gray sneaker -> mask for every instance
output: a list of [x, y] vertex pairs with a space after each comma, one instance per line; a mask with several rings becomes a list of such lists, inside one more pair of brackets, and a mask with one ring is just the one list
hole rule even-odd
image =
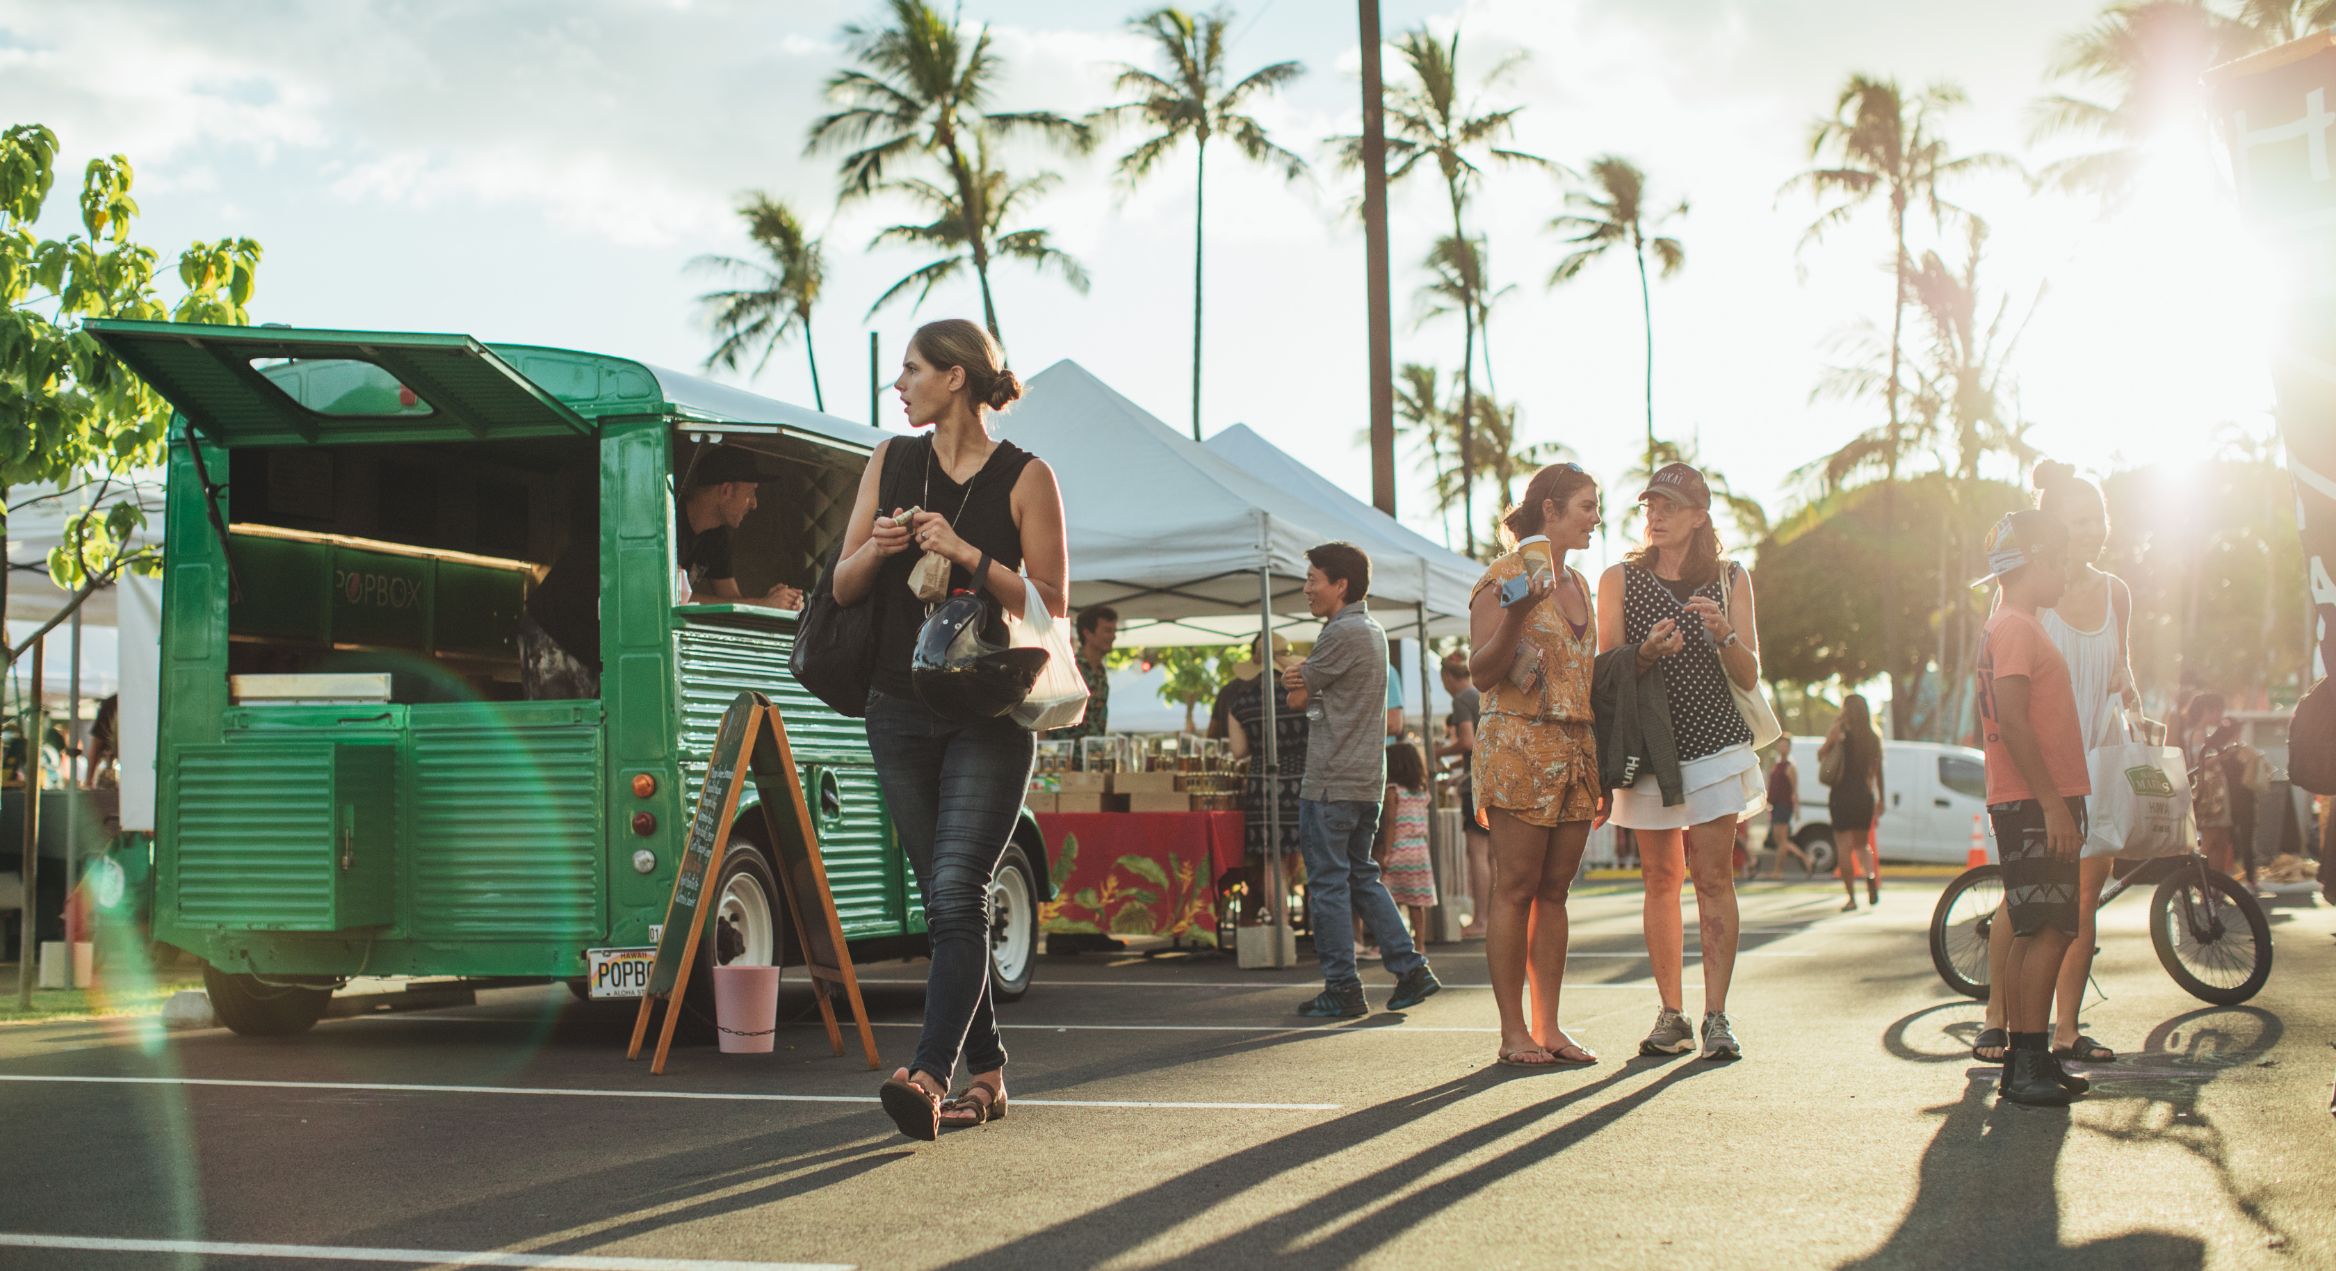
[[1641, 1055], [1651, 1056], [1680, 1054], [1694, 1048], [1694, 1030], [1689, 1020], [1679, 1011], [1664, 1007], [1659, 1009], [1654, 1027], [1640, 1044], [1639, 1051]]
[[1742, 1050], [1733, 1032], [1731, 1022], [1725, 1012], [1708, 1012], [1703, 1016], [1701, 1058], [1705, 1060], [1733, 1060], [1742, 1058]]

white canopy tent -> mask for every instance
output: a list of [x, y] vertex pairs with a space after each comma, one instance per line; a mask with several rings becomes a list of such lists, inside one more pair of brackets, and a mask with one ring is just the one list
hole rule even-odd
[[1343, 515], [1270, 473], [1256, 473], [1180, 434], [1067, 359], [1031, 378], [1025, 400], [1001, 419], [1003, 435], [1047, 459], [1062, 485], [1071, 555], [1071, 599], [1074, 609], [1107, 603], [1120, 613], [1123, 640], [1150, 646], [1234, 643], [1254, 638], [1268, 588], [1275, 630], [1293, 639], [1309, 639], [1315, 628], [1300, 599], [1307, 547], [1337, 539], [1355, 540], [1375, 557], [1371, 610], [1384, 626], [1400, 635], [1414, 629], [1423, 610], [1435, 635], [1465, 630], [1465, 589], [1456, 598], [1412, 547], [1358, 540]]

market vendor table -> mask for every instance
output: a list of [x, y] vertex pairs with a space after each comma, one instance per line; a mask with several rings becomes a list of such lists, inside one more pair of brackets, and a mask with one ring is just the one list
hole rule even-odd
[[1176, 813], [1039, 813], [1036, 818], [1052, 853], [1056, 898], [1042, 907], [1043, 929], [1049, 932], [1171, 936], [1215, 943], [1218, 878], [1244, 864], [1245, 819], [1240, 811]]

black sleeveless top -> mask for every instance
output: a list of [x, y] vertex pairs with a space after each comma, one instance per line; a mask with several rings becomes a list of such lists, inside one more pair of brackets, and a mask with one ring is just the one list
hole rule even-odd
[[[1008, 441], [999, 440], [984, 464], [965, 485], [951, 480], [934, 454], [930, 433], [918, 438], [895, 438], [887, 447], [887, 466], [879, 485], [883, 498], [903, 508], [914, 506], [946, 516], [959, 537], [1009, 569], [1019, 570], [1022, 560], [1020, 536], [1012, 515], [1009, 497], [1023, 469], [1035, 456]], [[926, 607], [908, 588], [908, 577], [921, 552], [913, 548], [883, 562], [870, 598], [878, 605], [876, 617], [877, 654], [871, 685], [887, 695], [915, 700], [909, 665], [917, 636], [927, 615]], [[970, 586], [970, 571], [953, 566], [951, 587]], [[894, 508], [880, 507], [878, 515], [888, 515]]]
[[1635, 644], [1646, 639], [1655, 623], [1673, 617], [1688, 639], [1680, 651], [1665, 660], [1668, 706], [1682, 763], [1752, 743], [1751, 734], [1734, 702], [1718, 652], [1709, 638], [1701, 635], [1702, 624], [1684, 610], [1684, 601], [1701, 594], [1720, 604], [1723, 599], [1719, 579], [1691, 589], [1682, 580], [1667, 580], [1634, 565], [1624, 564], [1625, 643]]

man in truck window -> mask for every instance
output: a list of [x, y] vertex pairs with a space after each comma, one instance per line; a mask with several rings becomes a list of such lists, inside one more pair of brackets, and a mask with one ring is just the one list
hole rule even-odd
[[732, 532], [757, 508], [760, 479], [753, 456], [735, 449], [716, 447], [705, 452], [688, 468], [677, 511], [677, 567], [686, 583], [686, 604], [738, 602], [791, 611], [801, 609], [802, 592], [784, 583], [757, 597], [743, 596], [734, 577]]

